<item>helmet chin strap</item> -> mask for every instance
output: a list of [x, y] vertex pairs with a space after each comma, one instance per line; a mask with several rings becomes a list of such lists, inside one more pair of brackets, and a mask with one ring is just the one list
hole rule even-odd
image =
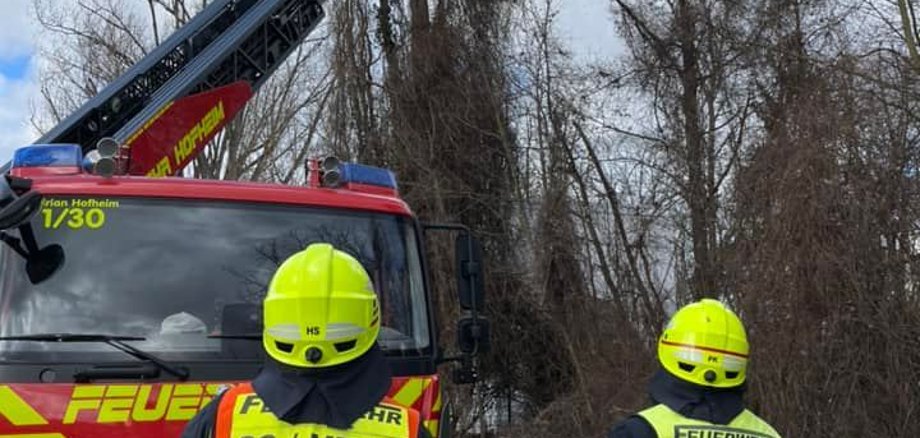
[[310, 347], [306, 352], [305, 357], [307, 361], [313, 364], [317, 364], [322, 360], [323, 354], [319, 348], [315, 347]]
[[715, 371], [711, 370], [706, 370], [704, 374], [704, 378], [707, 382], [712, 383], [717, 379], [717, 375]]

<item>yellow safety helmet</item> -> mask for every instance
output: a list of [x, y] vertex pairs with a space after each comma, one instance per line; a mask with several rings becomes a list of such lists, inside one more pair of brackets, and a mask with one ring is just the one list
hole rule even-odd
[[685, 306], [677, 311], [663, 331], [658, 343], [658, 357], [661, 364], [669, 373], [685, 381], [704, 386], [722, 388], [734, 387], [740, 385], [745, 381], [749, 350], [746, 333], [742, 323], [735, 313], [719, 301], [711, 299], [705, 299]]
[[263, 345], [268, 355], [277, 361], [294, 367], [321, 368], [343, 364], [359, 357], [369, 350], [376, 341], [380, 327], [378, 300], [367, 272], [355, 258], [325, 243], [316, 243], [289, 257], [277, 270], [270, 284], [264, 303], [264, 322]]

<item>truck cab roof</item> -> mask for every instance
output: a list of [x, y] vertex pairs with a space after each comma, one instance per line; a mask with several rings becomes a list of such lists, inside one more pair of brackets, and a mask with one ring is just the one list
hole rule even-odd
[[357, 210], [412, 216], [411, 209], [395, 192], [391, 194], [358, 185], [333, 188], [230, 181], [206, 180], [171, 177], [155, 178], [132, 176], [122, 176], [104, 177], [86, 174], [72, 175], [32, 176], [32, 189], [44, 195], [111, 196], [229, 201], [323, 207]]

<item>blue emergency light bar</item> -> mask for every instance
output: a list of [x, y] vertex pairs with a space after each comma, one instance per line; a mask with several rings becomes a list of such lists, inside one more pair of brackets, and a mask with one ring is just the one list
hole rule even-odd
[[363, 184], [393, 189], [397, 190], [397, 184], [395, 176], [393, 172], [389, 170], [381, 168], [353, 163], [344, 163], [340, 165], [341, 177], [341, 183], [346, 184], [350, 183]]
[[48, 144], [46, 145], [32, 145], [20, 148], [15, 152], [12, 162], [12, 168], [35, 167], [80, 167], [83, 159], [81, 146], [74, 144]]

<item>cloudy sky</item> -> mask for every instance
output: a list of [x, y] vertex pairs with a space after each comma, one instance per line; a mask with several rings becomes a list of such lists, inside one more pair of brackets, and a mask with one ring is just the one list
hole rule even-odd
[[12, 150], [18, 146], [28, 142], [34, 137], [28, 125], [30, 110], [30, 102], [37, 93], [34, 71], [32, 67], [34, 60], [34, 43], [36, 38], [32, 21], [29, 12], [31, 0], [2, 0], [3, 7], [0, 16], [0, 134], [0, 162], [8, 162]]
[[573, 49], [579, 58], [589, 62], [594, 61], [609, 60], [623, 53], [624, 47], [622, 40], [617, 36], [610, 7], [611, 0], [563, 0], [558, 3], [566, 5], [560, 9], [559, 19], [562, 36]]
[[[32, 0], [0, 0], [3, 7], [0, 16], [0, 133], [0, 163], [6, 163], [10, 158], [13, 150], [22, 145], [27, 144], [38, 137], [29, 126], [30, 107], [38, 95], [35, 48], [38, 37], [30, 8]], [[559, 16], [563, 37], [571, 46], [579, 58], [589, 62], [610, 59], [621, 52], [622, 46], [616, 43], [617, 39], [613, 27], [608, 0], [564, 0]]]

